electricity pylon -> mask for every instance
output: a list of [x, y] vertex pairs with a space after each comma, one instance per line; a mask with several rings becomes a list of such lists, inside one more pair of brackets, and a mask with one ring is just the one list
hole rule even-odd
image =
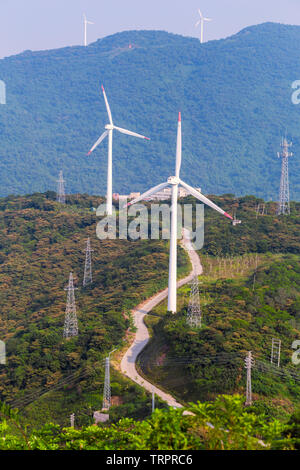
[[274, 364], [278, 366], [276, 367], [280, 367], [280, 363], [281, 347], [281, 341], [280, 339], [272, 338], [272, 342], [271, 359], [271, 364]]
[[187, 322], [191, 328], [199, 328], [201, 327], [201, 323], [202, 317], [200, 303], [199, 292], [199, 288], [198, 277], [196, 274], [193, 279], [191, 287], [189, 305], [188, 304]]
[[289, 150], [289, 147], [293, 144], [288, 142], [286, 138], [283, 138], [281, 144], [282, 148], [282, 152], [278, 154], [278, 158], [282, 158], [281, 177], [280, 184], [279, 201], [277, 215], [290, 214], [290, 208], [289, 185], [288, 159], [293, 155]]
[[108, 356], [105, 359], [105, 378], [104, 382], [103, 401], [103, 405], [102, 409], [105, 410], [109, 410], [109, 409], [111, 405], [111, 397], [110, 376], [110, 355], [117, 349], [114, 349], [114, 350], [110, 352]]
[[152, 390], [152, 414], [155, 410], [155, 393], [153, 387]]
[[61, 170], [59, 173], [59, 178], [57, 181], [58, 185], [57, 190], [57, 201], [63, 204], [65, 204], [66, 200], [65, 193], [65, 189], [64, 185], [65, 181], [63, 178], [63, 173]]
[[94, 250], [91, 249], [90, 240], [90, 238], [88, 237], [85, 251], [86, 255], [85, 262], [84, 274], [83, 285], [84, 287], [93, 282], [92, 277], [92, 269], [91, 258], [91, 254]]
[[252, 405], [252, 392], [251, 373], [252, 368], [254, 365], [254, 360], [252, 356], [252, 352], [250, 351], [249, 351], [247, 356], [245, 359], [245, 367], [247, 370], [247, 375], [246, 394], [246, 398], [245, 405], [247, 406]]
[[65, 320], [63, 338], [69, 338], [78, 335], [78, 327], [76, 311], [75, 297], [74, 290], [75, 290], [74, 286], [73, 275], [71, 271], [70, 273], [68, 286], [64, 289], [67, 290], [67, 300], [65, 316]]

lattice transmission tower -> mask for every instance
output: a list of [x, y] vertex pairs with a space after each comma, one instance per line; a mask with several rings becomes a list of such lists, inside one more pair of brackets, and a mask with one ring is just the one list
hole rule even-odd
[[271, 364], [275, 364], [278, 367], [280, 367], [281, 346], [281, 341], [280, 339], [272, 338], [271, 360]]
[[84, 287], [93, 282], [92, 275], [92, 269], [91, 254], [94, 250], [91, 249], [90, 239], [88, 236], [85, 252], [86, 253], [85, 262], [84, 274], [83, 285]]
[[63, 338], [69, 338], [78, 335], [78, 327], [76, 311], [75, 295], [74, 290], [75, 292], [73, 276], [72, 271], [69, 277], [69, 281], [68, 286], [64, 289], [67, 290], [67, 300], [65, 316], [65, 320]]
[[103, 401], [103, 405], [102, 409], [105, 410], [109, 410], [109, 409], [111, 405], [111, 396], [110, 377], [110, 356], [107, 356], [105, 360], [105, 379], [104, 384]]
[[246, 406], [251, 405], [252, 405], [252, 387], [251, 376], [252, 368], [254, 365], [254, 360], [252, 356], [252, 352], [250, 351], [249, 351], [247, 356], [245, 359], [245, 367], [247, 370], [247, 375], [246, 394], [246, 399], [245, 404]]
[[103, 405], [102, 409], [105, 410], [109, 410], [109, 409], [111, 405], [111, 396], [110, 375], [110, 355], [117, 349], [113, 349], [108, 355], [105, 359], [105, 378], [104, 382], [103, 401]]
[[63, 173], [61, 170], [59, 173], [59, 178], [57, 181], [58, 184], [57, 189], [57, 201], [63, 204], [65, 204], [66, 200], [65, 191], [65, 181], [63, 178]]
[[196, 274], [193, 279], [191, 287], [189, 303], [188, 307], [187, 320], [188, 325], [193, 328], [201, 328], [202, 316], [200, 304], [199, 287], [198, 277]]
[[290, 207], [289, 184], [289, 179], [288, 160], [293, 154], [289, 151], [289, 147], [292, 146], [292, 143], [289, 143], [286, 138], [283, 138], [281, 143], [282, 151], [281, 153], [278, 153], [278, 158], [282, 158], [281, 176], [280, 185], [279, 200], [277, 214], [279, 215], [286, 214], [290, 214]]

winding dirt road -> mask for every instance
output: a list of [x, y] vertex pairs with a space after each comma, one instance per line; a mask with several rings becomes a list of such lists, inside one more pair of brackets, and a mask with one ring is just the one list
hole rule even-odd
[[[138, 374], [135, 364], [137, 359], [137, 357], [147, 344], [150, 338], [148, 330], [144, 322], [144, 317], [157, 305], [167, 297], [168, 293], [168, 289], [167, 288], [139, 305], [131, 312], [134, 318], [134, 323], [137, 329], [135, 336], [135, 340], [126, 352], [122, 359], [120, 364], [122, 373], [147, 390], [152, 393], [153, 392], [163, 400], [166, 401], [169, 406], [181, 408], [183, 405], [177, 402], [171, 395], [166, 393], [146, 380]], [[195, 274], [200, 275], [202, 274], [203, 270], [199, 257], [196, 252], [192, 248], [191, 242], [189, 236], [189, 232], [185, 229], [183, 229], [183, 237], [181, 243], [183, 247], [188, 253], [192, 266], [192, 270], [188, 276], [182, 279], [177, 282], [177, 287], [180, 287], [192, 280]]]

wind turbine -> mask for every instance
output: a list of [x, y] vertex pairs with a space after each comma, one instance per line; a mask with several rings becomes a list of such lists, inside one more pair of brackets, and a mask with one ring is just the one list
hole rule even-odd
[[128, 203], [127, 206], [134, 204], [171, 185], [171, 227], [170, 244], [169, 267], [168, 298], [168, 310], [176, 314], [177, 286], [177, 211], [178, 189], [179, 184], [184, 187], [188, 192], [202, 202], [229, 218], [233, 219], [231, 216], [199, 192], [181, 180], [179, 176], [180, 174], [182, 148], [181, 125], [181, 113], [179, 112], [178, 120], [177, 139], [176, 161], [175, 172], [175, 176], [170, 176], [167, 181], [158, 185], [147, 191], [137, 198]]
[[107, 180], [107, 196], [106, 207], [107, 215], [112, 215], [112, 148], [113, 130], [116, 130], [124, 134], [148, 140], [150, 140], [149, 138], [134, 132], [118, 127], [113, 124], [111, 111], [109, 105], [105, 91], [102, 84], [102, 90], [104, 98], [109, 120], [109, 124], [105, 125], [105, 131], [99, 138], [95, 143], [90, 150], [87, 155], [90, 155], [93, 151], [102, 141], [108, 134], [108, 157]]
[[204, 17], [200, 9], [198, 9], [198, 11], [200, 18], [195, 25], [195, 27], [198, 27], [200, 23], [201, 27], [201, 31], [200, 42], [203, 43], [203, 38], [204, 22], [207, 21], [212, 21], [212, 19]]
[[83, 14], [84, 22], [84, 46], [87, 46], [87, 24], [95, 24], [92, 22], [87, 20], [86, 16], [87, 15]]

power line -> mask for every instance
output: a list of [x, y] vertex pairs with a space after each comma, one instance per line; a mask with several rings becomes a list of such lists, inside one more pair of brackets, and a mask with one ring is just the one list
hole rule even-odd
[[11, 406], [15, 406], [17, 407], [22, 406], [26, 406], [30, 403], [41, 397], [43, 395], [47, 393], [70, 383], [75, 379], [80, 379], [87, 375], [88, 375], [88, 371], [84, 372], [83, 372], [76, 377], [75, 374], [71, 374], [71, 375], [64, 379], [63, 379], [53, 386], [49, 388], [45, 389], [45, 387], [43, 388], [38, 389], [30, 394], [27, 395], [22, 398], [14, 400], [15, 401], [9, 402], [7, 403], [11, 405]]
[[26, 406], [42, 396], [43, 395], [70, 383], [74, 380], [82, 379], [90, 373], [94, 372], [89, 369], [84, 369], [78, 375], [78, 370], [73, 373], [57, 382], [56, 384], [51, 387], [45, 389], [45, 387], [41, 387], [34, 391], [21, 398], [7, 402], [10, 406], [17, 407], [22, 406]]

